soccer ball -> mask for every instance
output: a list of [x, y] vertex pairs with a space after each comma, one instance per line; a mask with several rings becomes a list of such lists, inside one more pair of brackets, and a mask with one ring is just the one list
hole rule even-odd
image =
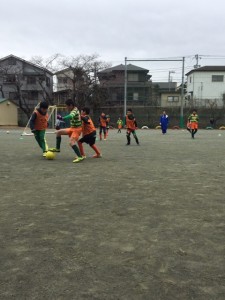
[[46, 158], [47, 160], [51, 160], [55, 159], [55, 153], [50, 151], [49, 150], [46, 154]]

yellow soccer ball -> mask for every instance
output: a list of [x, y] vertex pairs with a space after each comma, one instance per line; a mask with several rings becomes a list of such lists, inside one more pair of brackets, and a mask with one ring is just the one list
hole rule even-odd
[[55, 153], [50, 151], [49, 150], [46, 154], [46, 158], [47, 160], [51, 160], [55, 159]]

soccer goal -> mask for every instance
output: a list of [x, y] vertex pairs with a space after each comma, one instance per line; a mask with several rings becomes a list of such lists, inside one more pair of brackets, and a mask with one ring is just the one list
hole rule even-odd
[[[64, 106], [60, 106], [52, 105], [54, 106], [49, 106], [48, 111], [48, 128], [49, 130], [46, 131], [46, 134], [50, 134], [54, 133], [54, 131], [50, 131], [50, 129], [56, 129], [55, 128], [57, 120], [57, 115], [59, 114], [63, 116], [66, 114], [66, 107]], [[32, 115], [31, 116], [26, 125], [21, 135], [22, 136], [33, 136], [33, 133], [30, 132], [30, 122]], [[39, 104], [40, 104], [39, 102], [38, 105], [35, 107], [33, 112], [37, 109], [39, 108]], [[62, 127], [67, 127], [67, 124], [63, 123], [65, 124], [62, 124]]]

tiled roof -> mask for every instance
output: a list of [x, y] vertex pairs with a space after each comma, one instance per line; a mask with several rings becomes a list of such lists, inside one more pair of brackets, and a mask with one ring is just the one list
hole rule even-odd
[[[116, 66], [100, 71], [98, 72], [100, 73], [108, 73], [114, 71], [125, 71], [125, 65], [121, 64]], [[143, 68], [130, 64], [127, 65], [127, 70], [130, 71], [142, 71], [149, 72], [149, 70], [144, 68]]]
[[201, 72], [216, 71], [224, 71], [225, 73], [225, 66], [221, 66], [217, 65], [218, 66], [205, 66], [197, 68], [192, 70], [185, 74], [188, 75], [189, 75], [194, 72]]
[[2, 61], [6, 60], [10, 58], [13, 58], [20, 61], [24, 62], [33, 66], [40, 69], [45, 71], [49, 73], [51, 75], [53, 75], [53, 73], [47, 69], [43, 67], [37, 65], [31, 62], [25, 60], [21, 58], [11, 54], [5, 57], [1, 58], [0, 57], [0, 61]]

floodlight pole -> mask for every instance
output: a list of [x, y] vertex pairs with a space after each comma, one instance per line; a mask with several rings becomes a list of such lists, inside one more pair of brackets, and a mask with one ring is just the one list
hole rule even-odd
[[183, 57], [182, 60], [182, 79], [181, 94], [181, 103], [180, 118], [180, 128], [184, 128], [184, 118], [183, 114], [184, 108], [184, 69], [185, 61], [185, 57]]
[[126, 116], [127, 108], [127, 57], [125, 57], [125, 77], [124, 92], [124, 117]]

